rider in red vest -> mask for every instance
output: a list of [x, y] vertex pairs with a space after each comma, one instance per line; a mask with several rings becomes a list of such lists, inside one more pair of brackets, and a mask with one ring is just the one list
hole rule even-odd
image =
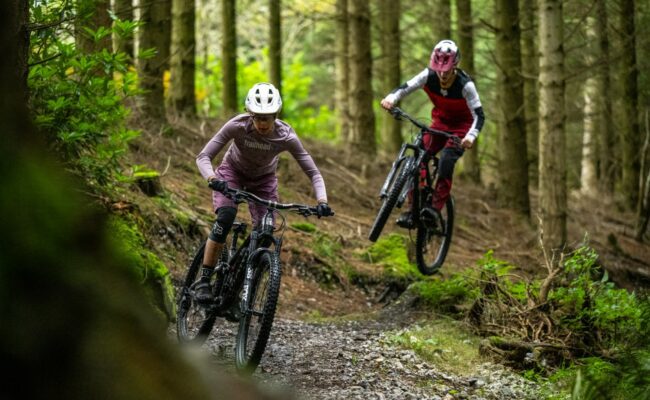
[[[460, 60], [460, 50], [452, 40], [441, 40], [433, 49], [428, 67], [386, 96], [381, 102], [383, 108], [390, 110], [402, 99], [417, 89], [424, 89], [434, 106], [431, 112], [432, 121], [430, 128], [450, 132], [459, 138], [460, 146], [453, 140], [437, 135], [424, 135], [424, 148], [432, 154], [440, 153], [439, 176], [435, 189], [432, 207], [438, 210], [442, 209], [450, 195], [454, 166], [465, 150], [472, 147], [484, 123], [484, 114], [477, 90], [470, 76], [457, 66]], [[397, 221], [400, 226], [412, 228], [411, 214], [407, 212], [402, 214]], [[429, 208], [423, 212], [433, 212]]]

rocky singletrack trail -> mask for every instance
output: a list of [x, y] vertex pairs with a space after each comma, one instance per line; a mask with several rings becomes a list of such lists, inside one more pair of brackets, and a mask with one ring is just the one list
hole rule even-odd
[[[387, 337], [417, 322], [415, 315], [404, 314], [403, 309], [396, 312], [381, 312], [372, 314], [361, 320], [339, 320], [332, 322], [311, 322], [280, 317], [276, 318], [268, 345], [260, 365], [251, 379], [263, 389], [281, 393], [285, 396], [301, 399], [462, 399], [538, 399], [538, 386], [498, 364], [486, 363], [476, 367], [477, 373], [471, 376], [461, 376], [443, 372], [435, 364], [424, 360], [412, 350], [405, 350], [391, 343]], [[216, 325], [201, 351], [208, 353], [210, 361], [234, 373], [234, 344], [238, 325], [219, 318]]]

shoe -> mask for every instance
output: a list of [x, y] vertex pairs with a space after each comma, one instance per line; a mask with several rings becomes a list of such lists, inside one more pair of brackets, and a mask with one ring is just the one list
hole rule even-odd
[[403, 212], [398, 218], [396, 222], [398, 226], [408, 229], [413, 229], [414, 225], [412, 217], [411, 212], [407, 211], [408, 212]]
[[209, 282], [205, 281], [200, 281], [195, 287], [194, 297], [197, 302], [202, 305], [208, 305], [212, 303], [214, 299], [211, 291], [211, 287]]
[[240, 305], [239, 301], [235, 301], [227, 310], [224, 311], [223, 315], [226, 320], [230, 322], [239, 322], [243, 315], [242, 311], [241, 313]]

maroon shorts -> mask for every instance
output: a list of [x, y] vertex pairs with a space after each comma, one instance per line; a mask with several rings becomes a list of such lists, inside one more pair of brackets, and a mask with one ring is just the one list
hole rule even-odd
[[[215, 170], [217, 179], [223, 180], [227, 182], [229, 188], [242, 189], [252, 193], [265, 200], [278, 201], [278, 185], [277, 176], [273, 173], [269, 174], [253, 179], [247, 178], [238, 172], [227, 163], [224, 162]], [[236, 204], [219, 192], [213, 190], [213, 206], [215, 211], [222, 207], [226, 206], [238, 208]], [[249, 210], [254, 224], [257, 224], [262, 219], [266, 212], [266, 207], [253, 203], [249, 203]]]

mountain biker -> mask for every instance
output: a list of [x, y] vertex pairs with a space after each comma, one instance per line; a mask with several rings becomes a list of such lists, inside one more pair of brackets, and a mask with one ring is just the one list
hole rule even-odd
[[[477, 90], [470, 76], [457, 66], [460, 60], [460, 51], [453, 41], [446, 39], [436, 44], [431, 55], [429, 65], [418, 74], [388, 94], [381, 102], [383, 108], [390, 110], [402, 99], [417, 89], [423, 88], [434, 106], [431, 112], [432, 121], [430, 128], [450, 132], [461, 141], [459, 147], [454, 140], [438, 135], [425, 135], [423, 140], [425, 149], [432, 154], [440, 153], [439, 174], [431, 206], [438, 211], [442, 209], [450, 195], [454, 166], [465, 150], [472, 147], [484, 123], [484, 114]], [[410, 212], [405, 212], [396, 220], [399, 226], [411, 228], [413, 224]], [[433, 209], [425, 208], [424, 213], [433, 213]]]
[[[278, 154], [284, 151], [290, 152], [311, 181], [318, 204], [317, 208], [319, 217], [331, 214], [323, 178], [309, 153], [305, 149], [292, 127], [285, 122], [276, 118], [282, 107], [280, 92], [271, 83], [257, 83], [249, 90], [245, 102], [246, 113], [236, 116], [227, 122], [206, 145], [198, 155], [196, 160], [200, 173], [208, 182], [209, 187], [213, 189], [213, 205], [217, 218], [206, 242], [204, 257], [200, 281], [196, 287], [195, 299], [200, 303], [207, 303], [211, 301], [210, 278], [229, 232], [234, 222], [238, 206], [221, 192], [228, 188], [244, 189], [264, 199], [278, 201], [278, 188], [276, 172], [278, 164]], [[249, 210], [254, 223], [259, 223], [266, 211], [265, 207], [249, 203]], [[212, 161], [230, 140], [233, 141], [226, 152], [221, 163], [215, 170], [212, 165]]]

